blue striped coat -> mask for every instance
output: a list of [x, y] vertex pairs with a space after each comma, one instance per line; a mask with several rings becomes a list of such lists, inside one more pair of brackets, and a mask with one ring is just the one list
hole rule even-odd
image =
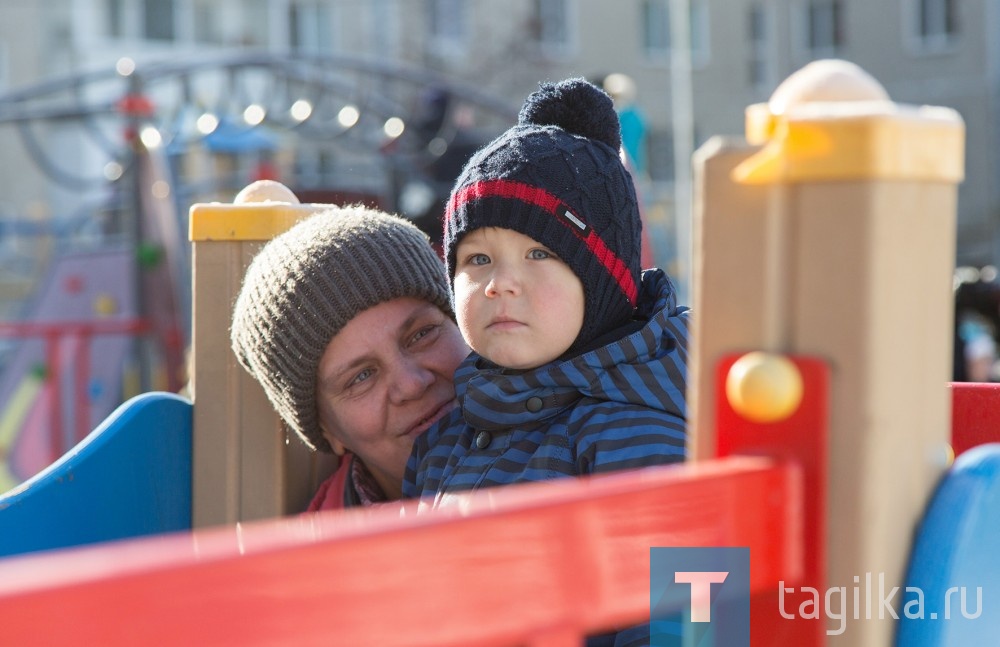
[[483, 360], [474, 353], [459, 366], [455, 377], [458, 406], [417, 440], [407, 465], [403, 488], [404, 497], [427, 496], [441, 502], [450, 493], [499, 485], [613, 471], [685, 460], [685, 397], [689, 309], [677, 305], [672, 282], [662, 270], [648, 270], [642, 274], [637, 317], [646, 322], [639, 330], [582, 355], [513, 375], [496, 368], [477, 368]]

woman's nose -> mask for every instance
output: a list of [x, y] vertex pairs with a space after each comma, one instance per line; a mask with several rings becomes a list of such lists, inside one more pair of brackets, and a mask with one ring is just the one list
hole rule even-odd
[[399, 358], [399, 363], [393, 374], [393, 384], [390, 390], [390, 396], [396, 404], [419, 398], [434, 382], [434, 373], [417, 358], [405, 358]]

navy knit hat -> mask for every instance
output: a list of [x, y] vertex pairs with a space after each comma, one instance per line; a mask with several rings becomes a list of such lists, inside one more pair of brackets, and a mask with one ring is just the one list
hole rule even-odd
[[580, 77], [555, 84], [544, 83], [525, 100], [517, 124], [472, 156], [453, 188], [445, 214], [444, 247], [450, 280], [454, 281], [456, 248], [464, 235], [478, 228], [495, 227], [510, 229], [534, 239], [553, 251], [569, 266], [583, 284], [585, 299], [584, 325], [570, 349], [576, 349], [630, 320], [635, 309], [640, 271], [641, 223], [634, 185], [618, 154], [621, 144], [620, 125], [611, 99], [604, 91]]

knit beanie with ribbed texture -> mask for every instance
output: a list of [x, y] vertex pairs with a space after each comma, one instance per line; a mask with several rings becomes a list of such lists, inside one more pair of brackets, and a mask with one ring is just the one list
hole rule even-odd
[[585, 297], [584, 324], [570, 352], [629, 321], [635, 309], [641, 268], [641, 221], [634, 184], [620, 157], [621, 138], [619, 121], [611, 98], [604, 91], [580, 77], [555, 84], [545, 83], [525, 100], [516, 125], [477, 152], [466, 165], [453, 188], [445, 213], [444, 244], [449, 277], [454, 280], [457, 246], [464, 235], [482, 227], [508, 228], [534, 239], [556, 253], [582, 281]]
[[378, 304], [402, 297], [412, 297], [433, 303], [454, 319], [445, 268], [429, 243], [427, 236], [407, 220], [359, 205], [331, 208], [308, 218], [267, 243], [250, 263], [234, 308], [231, 331], [231, 346], [240, 364], [261, 384], [268, 398], [285, 423], [311, 448], [327, 452], [333, 451], [318, 426], [317, 385], [319, 362], [329, 342], [354, 316]]

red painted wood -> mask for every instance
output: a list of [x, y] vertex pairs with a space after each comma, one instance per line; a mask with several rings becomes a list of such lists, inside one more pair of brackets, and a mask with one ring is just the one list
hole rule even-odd
[[50, 322], [24, 321], [0, 321], [0, 337], [42, 337], [76, 335], [129, 334], [137, 334], [147, 332], [149, 328], [148, 323], [140, 319], [94, 319], [96, 320], [76, 321], [77, 320]]
[[975, 446], [992, 442], [1000, 442], [1000, 384], [992, 383], [950, 383], [948, 387], [952, 394], [952, 447], [956, 456]]
[[564, 643], [572, 630], [581, 635], [649, 619], [649, 548], [655, 546], [750, 546], [753, 562], [751, 584], [754, 590], [769, 590], [778, 578], [801, 579], [799, 553], [801, 493], [797, 468], [765, 458], [732, 458], [718, 461], [478, 491], [458, 508], [419, 513], [416, 507], [326, 513], [0, 561], [0, 629], [4, 644], [133, 645], [470, 645], [537, 644], [547, 634]]
[[[743, 355], [735, 354], [721, 360], [716, 375], [716, 408], [718, 455], [724, 457], [743, 455], [767, 455], [799, 467], [802, 480], [795, 485], [802, 488], [803, 507], [785, 510], [801, 533], [788, 547], [803, 564], [802, 578], [796, 582], [788, 572], [778, 573], [765, 587], [764, 593], [754, 596], [751, 607], [751, 645], [794, 645], [804, 647], [825, 644], [823, 620], [789, 619], [781, 616], [778, 591], [781, 581], [789, 587], [811, 586], [822, 592], [826, 589], [826, 549], [829, 404], [829, 369], [822, 360], [798, 356], [788, 356], [802, 374], [804, 391], [801, 406], [788, 418], [779, 422], [763, 424], [750, 421], [742, 417], [730, 406], [725, 394], [725, 383], [730, 367]], [[800, 599], [786, 595], [785, 613], [798, 609]], [[759, 567], [759, 557], [751, 547], [751, 571]], [[761, 524], [771, 524], [773, 519], [763, 518]]]

